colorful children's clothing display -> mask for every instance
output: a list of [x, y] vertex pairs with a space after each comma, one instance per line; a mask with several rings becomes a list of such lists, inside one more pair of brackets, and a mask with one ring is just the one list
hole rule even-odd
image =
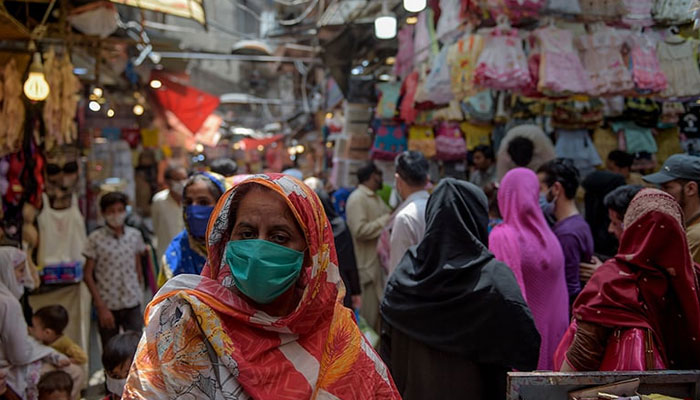
[[657, 53], [659, 62], [661, 69], [665, 74], [668, 81], [668, 85], [666, 90], [662, 92], [663, 96], [669, 98], [678, 98], [696, 96], [700, 93], [700, 70], [698, 66], [697, 55], [698, 41], [693, 39], [685, 39], [679, 36], [676, 35], [668, 37], [658, 44]]
[[576, 93], [586, 93], [590, 87], [588, 75], [573, 45], [573, 35], [571, 31], [550, 27], [534, 31], [533, 36], [536, 40], [536, 48], [541, 54], [539, 73], [538, 91], [546, 94], [561, 95]]
[[397, 54], [395, 58], [394, 73], [403, 80], [410, 73], [413, 67], [414, 57], [414, 25], [407, 25], [399, 31], [398, 36], [399, 45]]
[[526, 87], [531, 84], [531, 79], [526, 58], [518, 31], [514, 29], [506, 29], [496, 28], [486, 38], [484, 48], [479, 58], [476, 69], [474, 79], [477, 86], [501, 90], [516, 90]]
[[689, 11], [691, 6], [692, 0], [657, 0], [653, 10], [653, 16], [655, 20], [663, 22], [671, 22], [679, 24], [685, 23], [690, 21], [692, 17], [692, 13]]
[[626, 13], [623, 17], [622, 22], [629, 26], [650, 26], [654, 24], [651, 14], [654, 3], [654, 0], [624, 0], [624, 5], [626, 9]]
[[581, 7], [578, 0], [549, 0], [547, 4], [546, 9], [549, 13], [556, 14], [573, 15], [577, 15], [581, 14]]
[[656, 93], [664, 91], [667, 86], [667, 81], [666, 76], [661, 69], [656, 52], [656, 43], [650, 35], [638, 34], [629, 37], [628, 45], [631, 49], [630, 58], [633, 79], [637, 90], [643, 92], [651, 92]]
[[455, 97], [459, 99], [472, 95], [476, 92], [473, 79], [479, 57], [484, 47], [484, 37], [478, 34], [467, 34], [452, 45], [448, 54], [448, 61], [451, 70], [452, 90]]
[[620, 133], [624, 133], [625, 147], [626, 151], [631, 154], [640, 153], [646, 153], [653, 154], [658, 151], [658, 146], [653, 136], [651, 128], [647, 128], [641, 127], [634, 122], [630, 121], [626, 121], [622, 122], [615, 122], [611, 124], [614, 131]]
[[579, 0], [582, 15], [586, 18], [594, 20], [609, 19], [614, 19], [620, 17], [626, 13], [625, 5], [623, 0]]
[[595, 95], [614, 94], [623, 92], [633, 89], [634, 84], [630, 73], [622, 58], [622, 48], [626, 41], [628, 35], [618, 30], [602, 25], [595, 25], [591, 34], [583, 35], [577, 38], [577, 44], [581, 51], [583, 63], [588, 72], [592, 87], [590, 93]]

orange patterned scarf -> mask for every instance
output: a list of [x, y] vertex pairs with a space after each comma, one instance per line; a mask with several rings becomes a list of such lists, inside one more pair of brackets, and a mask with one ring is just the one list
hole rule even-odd
[[[124, 399], [176, 398], [186, 394], [197, 398], [318, 399], [396, 399], [400, 396], [386, 367], [359, 330], [350, 311], [341, 304], [344, 291], [338, 269], [332, 231], [316, 193], [292, 177], [276, 174], [253, 176], [230, 190], [220, 199], [209, 223], [208, 236], [208, 262], [201, 276], [181, 275], [167, 283], [146, 310], [148, 324], [128, 380]], [[235, 220], [234, 201], [238, 187], [252, 184], [261, 185], [284, 197], [304, 233], [308, 246], [306, 262], [296, 286], [303, 294], [295, 310], [285, 317], [273, 317], [255, 308], [233, 291], [230, 270], [223, 260], [225, 247], [230, 238]]]

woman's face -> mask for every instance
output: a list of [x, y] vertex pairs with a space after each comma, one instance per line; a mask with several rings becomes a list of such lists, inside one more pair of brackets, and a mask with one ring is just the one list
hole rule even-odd
[[25, 266], [24, 262], [20, 262], [22, 263], [17, 264], [14, 269], [15, 276], [19, 285], [23, 286], [24, 285], [25, 275]]
[[208, 186], [205, 182], [200, 181], [196, 181], [188, 186], [185, 191], [184, 204], [186, 206], [194, 205], [205, 206], [214, 206], [217, 201], [211, 193]]
[[297, 251], [303, 252], [306, 247], [306, 240], [292, 212], [283, 198], [272, 191], [254, 189], [244, 195], [236, 212], [236, 220], [230, 240], [235, 241], [239, 240], [260, 239], [284, 246]]

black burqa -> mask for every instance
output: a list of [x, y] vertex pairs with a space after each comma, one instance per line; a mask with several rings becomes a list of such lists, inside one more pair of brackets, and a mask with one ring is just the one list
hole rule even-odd
[[449, 398], [492, 399], [505, 397], [506, 372], [511, 369], [526, 371], [536, 368], [539, 355], [540, 338], [531, 313], [510, 268], [496, 259], [488, 249], [488, 217], [487, 198], [481, 189], [466, 182], [447, 177], [441, 181], [427, 203], [425, 236], [420, 244], [411, 248], [404, 256], [389, 280], [381, 307], [384, 324], [382, 340], [389, 339], [382, 355], [389, 364], [398, 387], [405, 399], [416, 398]]
[[604, 199], [606, 195], [615, 189], [626, 184], [625, 179], [622, 175], [617, 174], [607, 171], [595, 171], [587, 176], [581, 185], [585, 190], [585, 218], [590, 227], [593, 236], [595, 253], [604, 258], [608, 258], [617, 254], [619, 242], [614, 236], [607, 231], [611, 221], [608, 214], [608, 209], [604, 204]]
[[361, 288], [352, 239], [351, 234], [344, 219], [337, 214], [328, 194], [322, 190], [315, 190], [320, 199], [327, 217], [332, 227], [339, 267], [340, 274], [346, 289], [344, 304], [347, 308], [352, 308], [351, 296], [361, 294]]

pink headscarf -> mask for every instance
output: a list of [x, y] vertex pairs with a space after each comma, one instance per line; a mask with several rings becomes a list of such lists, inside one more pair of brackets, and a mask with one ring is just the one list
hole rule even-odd
[[522, 290], [523, 295], [532, 311], [542, 339], [538, 369], [553, 369], [553, 354], [568, 325], [568, 295], [565, 281], [564, 256], [558, 240], [548, 225], [539, 204], [539, 182], [534, 172], [524, 168], [516, 168], [507, 173], [501, 183], [498, 195], [499, 206], [505, 222], [494, 228], [489, 238], [490, 249], [498, 259], [506, 263], [513, 271]]

